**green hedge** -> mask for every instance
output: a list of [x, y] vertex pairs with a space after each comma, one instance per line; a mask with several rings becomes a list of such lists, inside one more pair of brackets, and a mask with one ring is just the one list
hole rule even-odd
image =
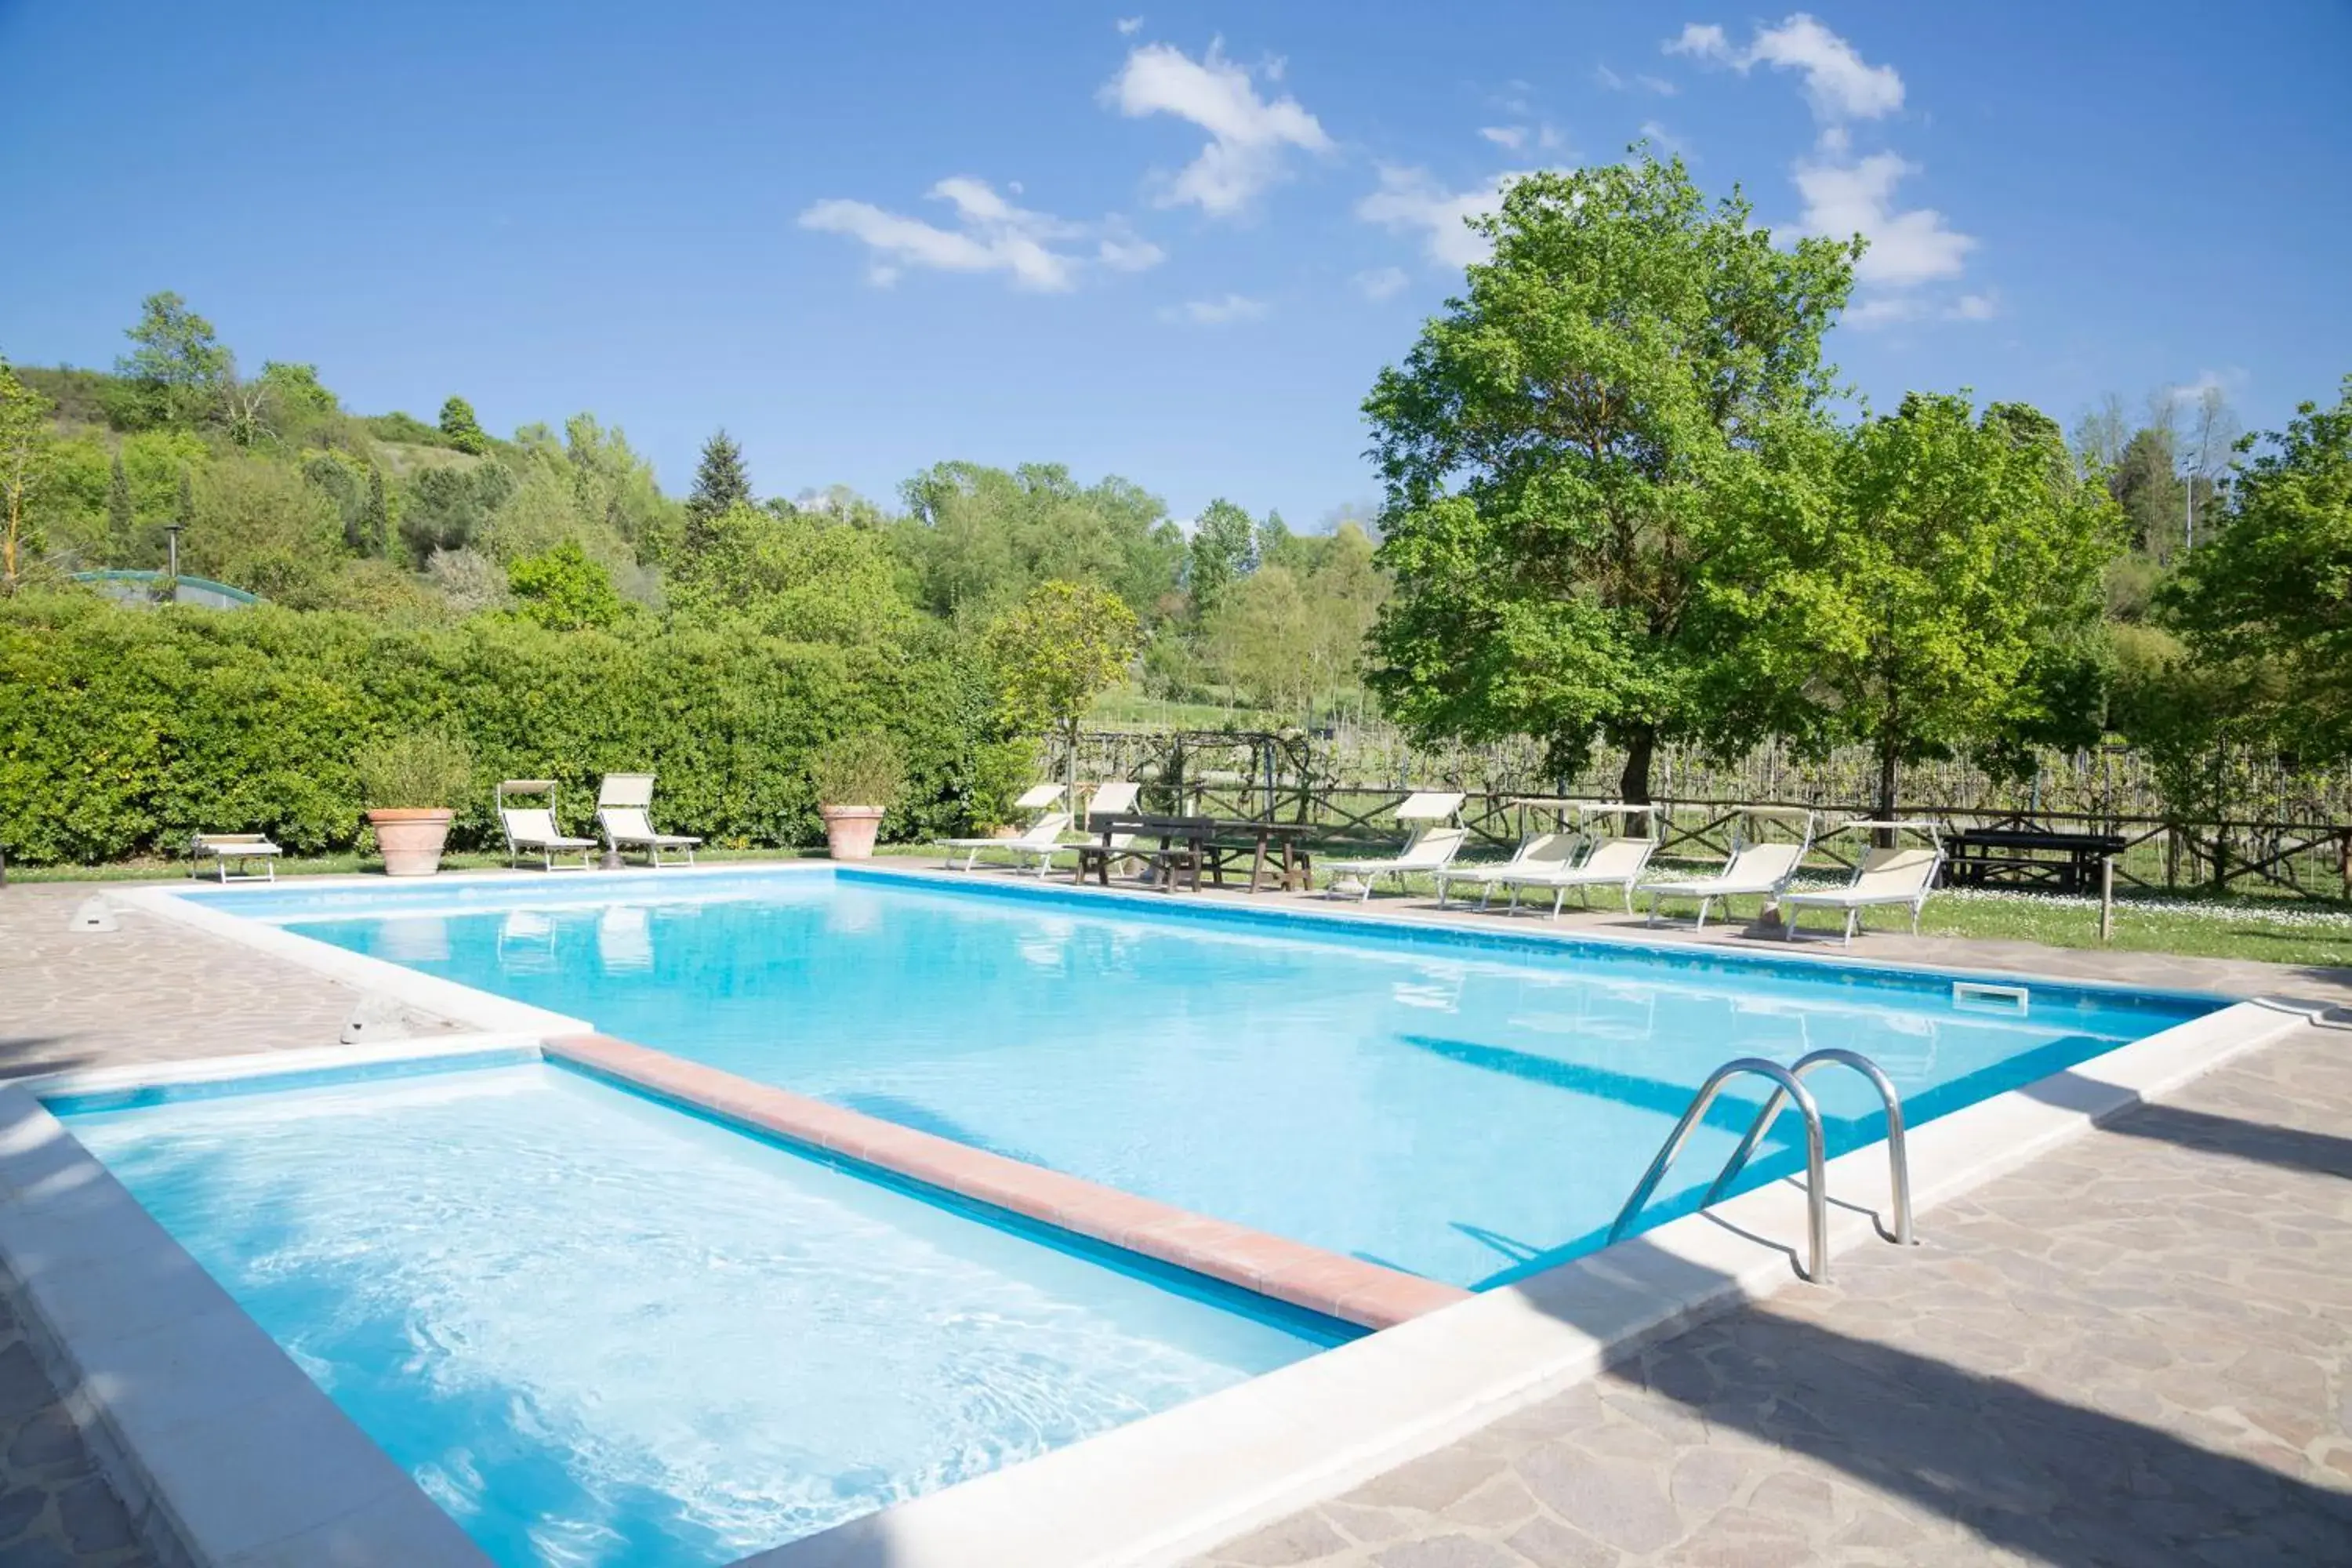
[[475, 755], [476, 784], [452, 841], [461, 847], [497, 843], [490, 790], [500, 777], [552, 777], [562, 784], [565, 828], [588, 831], [596, 781], [606, 771], [656, 772], [656, 825], [726, 845], [809, 844], [822, 839], [804, 766], [812, 749], [838, 734], [876, 727], [891, 731], [907, 752], [909, 784], [887, 828], [901, 840], [960, 829], [995, 805], [1023, 750], [994, 741], [983, 678], [950, 643], [909, 650], [797, 645], [732, 628], [557, 633], [492, 617], [432, 628], [387, 627], [355, 615], [282, 610], [123, 609], [79, 596], [43, 596], [0, 605], [0, 846], [23, 863], [100, 862], [183, 847], [193, 831], [265, 831], [296, 853], [349, 848], [359, 840], [362, 804], [352, 759], [366, 741], [383, 734], [441, 725], [463, 735]]

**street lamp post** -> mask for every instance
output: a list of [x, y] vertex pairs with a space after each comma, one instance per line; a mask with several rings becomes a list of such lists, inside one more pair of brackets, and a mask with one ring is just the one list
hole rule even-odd
[[175, 521], [164, 525], [167, 535], [167, 574], [172, 584], [171, 591], [173, 602], [176, 603], [178, 598], [178, 539], [186, 523]]

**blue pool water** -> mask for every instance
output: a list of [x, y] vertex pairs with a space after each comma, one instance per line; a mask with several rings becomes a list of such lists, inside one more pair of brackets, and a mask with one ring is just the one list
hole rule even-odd
[[328, 1393], [502, 1564], [667, 1568], [722, 1563], [1235, 1384], [1332, 1343], [1337, 1326], [1110, 1266], [952, 1212], [555, 1068], [530, 1064], [99, 1110], [54, 1102], [68, 1126]]
[[[412, 894], [289, 892], [215, 900], [320, 940], [589, 1020], [606, 1032], [903, 1124], [1309, 1243], [1466, 1286], [1489, 1286], [1594, 1246], [1698, 1083], [1726, 1058], [1847, 1046], [1880, 1061], [1921, 1120], [2042, 1076], [2208, 1010], [2210, 1000], [2034, 984], [2024, 1019], [1956, 1005], [1949, 978], [1853, 966], [1544, 938], [1497, 918], [1486, 936], [1221, 910], [1176, 899], [1100, 900], [978, 880], [961, 887], [875, 874], [813, 873], [424, 888]], [[1759, 1100], [1724, 1100], [1649, 1211], [1653, 1220], [1688, 1209]], [[1874, 1100], [1857, 1079], [1813, 1079], [1841, 1149], [1875, 1137]], [[1784, 1143], [1752, 1169], [1763, 1180], [1794, 1158]]]

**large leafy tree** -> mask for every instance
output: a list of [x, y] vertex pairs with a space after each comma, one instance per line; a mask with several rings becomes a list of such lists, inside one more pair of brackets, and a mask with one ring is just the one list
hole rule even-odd
[[2352, 757], [2352, 376], [2347, 377], [2333, 408], [2305, 402], [2284, 431], [2265, 437], [2265, 449], [2242, 467], [2228, 524], [2191, 555], [2162, 597], [2161, 608], [2203, 664], [2217, 670], [2235, 669], [2277, 740], [2315, 760]]
[[1466, 294], [1427, 325], [1403, 365], [1383, 371], [1365, 405], [1386, 490], [1381, 556], [1398, 585], [1376, 628], [1374, 680], [1400, 718], [1426, 739], [1539, 736], [1562, 768], [1580, 761], [1596, 736], [1625, 745], [1624, 795], [1646, 800], [1655, 742], [1697, 728], [1708, 633], [1694, 612], [1714, 545], [1717, 493], [1771, 456], [1775, 426], [1809, 419], [1831, 385], [1820, 338], [1848, 297], [1860, 242], [1810, 238], [1779, 247], [1738, 193], [1710, 206], [1680, 163], [1643, 157], [1623, 165], [1527, 176], [1511, 184], [1497, 213], [1471, 222], [1493, 245], [1492, 259], [1468, 268]]
[[1902, 766], [1968, 745], [1991, 750], [2018, 740], [2083, 739], [2069, 725], [2095, 724], [2097, 688], [2081, 678], [2099, 612], [2101, 572], [2122, 544], [2123, 515], [2104, 488], [2082, 477], [2055, 423], [2023, 405], [1992, 404], [1979, 418], [1964, 396], [1912, 395], [1897, 414], [1824, 437], [1814, 483], [1759, 487], [1730, 500], [1735, 524], [1709, 580], [1709, 610], [1738, 628], [1738, 658], [1715, 668], [1718, 738], [1748, 739], [1771, 730], [1819, 744], [1858, 740], [1874, 751], [1879, 812], [1894, 813]]
[[1221, 497], [1212, 500], [1196, 520], [1187, 552], [1185, 584], [1195, 615], [1207, 616], [1227, 590], [1256, 566], [1256, 529], [1247, 511]]
[[133, 344], [132, 352], [117, 359], [115, 374], [131, 384], [141, 405], [135, 412], [141, 421], [168, 420], [193, 425], [215, 409], [224, 389], [234, 381], [235, 361], [208, 320], [190, 310], [181, 295], [163, 290], [142, 300], [141, 320], [124, 333]]
[[488, 451], [489, 440], [469, 402], [461, 396], [452, 395], [446, 400], [439, 413], [438, 428], [450, 446], [462, 452], [478, 456]]
[[1134, 613], [1117, 595], [1095, 584], [1052, 580], [1040, 584], [990, 625], [982, 638], [982, 652], [996, 679], [1001, 722], [1014, 731], [1051, 731], [1064, 741], [1071, 786], [1075, 791], [1078, 733], [1083, 717], [1093, 699], [1120, 679], [1139, 646], [1139, 626]]
[[1011, 471], [967, 462], [947, 462], [918, 474], [901, 488], [909, 515], [893, 532], [917, 601], [941, 616], [983, 623], [1046, 581], [1093, 582], [1108, 588], [1140, 614], [1157, 621], [1165, 612], [1185, 560], [1185, 542], [1160, 499], [1116, 475], [1082, 486], [1063, 464], [1027, 464]]

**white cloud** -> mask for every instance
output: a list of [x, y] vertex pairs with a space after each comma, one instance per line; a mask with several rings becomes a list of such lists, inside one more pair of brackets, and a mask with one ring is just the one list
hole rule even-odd
[[[1073, 289], [1090, 263], [1118, 270], [1141, 270], [1165, 258], [1158, 247], [1132, 236], [1115, 219], [1100, 225], [1080, 224], [1016, 206], [986, 182], [966, 175], [939, 181], [927, 195], [954, 209], [958, 226], [948, 228], [859, 201], [836, 199], [816, 202], [798, 216], [800, 227], [856, 238], [874, 252], [867, 277], [877, 286], [888, 286], [909, 268], [970, 273], [1003, 272], [1020, 288], [1049, 293]], [[1090, 238], [1097, 241], [1092, 258], [1066, 247]]]
[[1690, 56], [1705, 63], [1728, 66], [1744, 73], [1759, 63], [1803, 74], [1805, 94], [1817, 119], [1827, 124], [1855, 119], [1879, 119], [1902, 108], [1905, 84], [1893, 67], [1868, 65], [1850, 43], [1809, 15], [1797, 12], [1776, 26], [1760, 27], [1746, 50], [1734, 49], [1721, 26], [1687, 24], [1680, 34], [1663, 47], [1665, 53]]
[[1793, 177], [1806, 205], [1801, 223], [1808, 233], [1842, 238], [1859, 231], [1871, 242], [1855, 270], [1858, 284], [1900, 290], [1959, 276], [1977, 239], [1951, 229], [1941, 213], [1928, 207], [1897, 212], [1892, 204], [1896, 184], [1918, 168], [1895, 153], [1881, 152], [1850, 163], [1799, 162]]
[[1220, 325], [1243, 321], [1261, 319], [1268, 314], [1270, 308], [1265, 302], [1232, 292], [1218, 299], [1186, 301], [1181, 308], [1161, 312], [1163, 319], [1183, 321], [1201, 325]]
[[1423, 232], [1430, 258], [1452, 268], [1485, 261], [1489, 251], [1487, 239], [1466, 226], [1466, 219], [1494, 212], [1500, 206], [1503, 187], [1526, 171], [1514, 171], [1496, 175], [1490, 183], [1456, 193], [1445, 190], [1423, 169], [1384, 164], [1380, 171], [1380, 188], [1360, 200], [1355, 210], [1360, 218], [1400, 232]]
[[1408, 275], [1400, 268], [1391, 266], [1361, 271], [1354, 275], [1352, 281], [1366, 299], [1376, 302], [1387, 300], [1401, 291], [1409, 282]]
[[1198, 62], [1170, 45], [1152, 44], [1133, 50], [1118, 77], [1102, 89], [1102, 100], [1130, 119], [1167, 112], [1207, 130], [1211, 139], [1195, 159], [1170, 181], [1157, 198], [1161, 205], [1195, 205], [1213, 216], [1239, 212], [1283, 175], [1286, 151], [1328, 152], [1333, 143], [1316, 119], [1293, 98], [1262, 99], [1247, 68], [1224, 58], [1214, 42]]
[[1528, 128], [1521, 126], [1507, 127], [1481, 127], [1477, 134], [1492, 142], [1509, 150], [1516, 151], [1527, 143], [1529, 133]]
[[1626, 79], [1602, 62], [1594, 68], [1594, 78], [1600, 86], [1609, 90], [1622, 90], [1627, 86]]
[[2250, 374], [2243, 366], [2231, 366], [2221, 370], [2203, 369], [2193, 381], [2171, 388], [2175, 403], [2185, 405], [2199, 403], [2208, 392], [2217, 391], [2226, 395], [2242, 393], [2250, 379]]
[[1634, 79], [1635, 83], [1646, 90], [1661, 96], [1676, 96], [1680, 90], [1678, 85], [1665, 79], [1647, 74], [1640, 74]]
[[1673, 154], [1683, 155], [1689, 152], [1689, 142], [1656, 120], [1645, 120], [1639, 128], [1639, 135]]
[[[1791, 175], [1804, 204], [1800, 226], [1808, 233], [1843, 238], [1859, 232], [1871, 243], [1854, 270], [1860, 296], [1844, 319], [1863, 327], [1916, 318], [1928, 308], [1913, 291], [1959, 279], [1979, 241], [1955, 228], [1934, 208], [1900, 209], [1895, 201], [1897, 185], [1920, 169], [1891, 150], [1856, 155], [1853, 123], [1885, 119], [1904, 107], [1906, 85], [1895, 67], [1867, 63], [1851, 43], [1801, 11], [1775, 26], [1759, 26], [1747, 48], [1736, 47], [1718, 26], [1688, 23], [1664, 51], [1747, 72], [1759, 64], [1801, 75], [1803, 93], [1820, 129], [1812, 153], [1795, 163]], [[1998, 313], [1998, 299], [1988, 290], [1979, 290], [1948, 300], [1937, 313], [1950, 321], [1981, 321]]]
[[1122, 36], [1132, 36], [1139, 31], [1143, 24], [1144, 17], [1139, 16], [1120, 18], [1115, 22], [1116, 30]]

